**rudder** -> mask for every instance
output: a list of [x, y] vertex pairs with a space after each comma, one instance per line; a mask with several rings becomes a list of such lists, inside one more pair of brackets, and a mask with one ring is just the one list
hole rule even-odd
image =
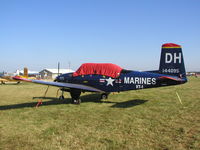
[[159, 73], [164, 74], [176, 76], [183, 78], [181, 77], [186, 77], [186, 75], [184, 63], [183, 55], [181, 46], [173, 43], [167, 43], [162, 45], [161, 56], [160, 62]]

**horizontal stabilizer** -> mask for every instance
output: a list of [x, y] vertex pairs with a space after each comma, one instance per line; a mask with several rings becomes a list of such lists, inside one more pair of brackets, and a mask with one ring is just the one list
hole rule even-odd
[[168, 76], [163, 76], [158, 78], [163, 79], [165, 79], [177, 81], [182, 82], [186, 81], [186, 79], [177, 77], [175, 76], [172, 77]]

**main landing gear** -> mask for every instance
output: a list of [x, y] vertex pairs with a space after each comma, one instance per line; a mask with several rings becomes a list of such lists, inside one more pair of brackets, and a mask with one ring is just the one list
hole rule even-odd
[[80, 96], [81, 94], [81, 90], [77, 89], [71, 89], [70, 92], [70, 94], [72, 98], [72, 103], [75, 104], [80, 104], [81, 102]]
[[81, 102], [80, 96], [81, 94], [81, 90], [77, 89], [63, 89], [65, 88], [59, 90], [63, 91], [62, 92], [61, 96], [59, 98], [60, 100], [64, 100], [64, 92], [69, 92], [71, 96], [72, 100], [72, 104], [80, 104]]
[[[64, 95], [63, 97], [64, 92], [69, 92], [71, 96], [72, 100], [72, 104], [80, 104], [81, 102], [80, 96], [81, 94], [81, 90], [79, 89], [63, 89], [65, 88], [59, 90], [63, 91], [62, 92], [61, 96], [59, 98], [60, 100], [64, 100]], [[101, 99], [104, 100], [108, 98], [108, 95], [111, 93], [102, 93], [101, 95]]]

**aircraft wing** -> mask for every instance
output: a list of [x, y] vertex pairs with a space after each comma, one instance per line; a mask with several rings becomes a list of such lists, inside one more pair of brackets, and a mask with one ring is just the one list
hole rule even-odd
[[17, 77], [13, 77], [13, 79], [22, 81], [35, 83], [40, 84], [53, 86], [67, 88], [71, 88], [83, 90], [91, 92], [104, 92], [101, 90], [97, 89], [90, 86], [83, 85], [79, 84], [68, 83], [60, 82], [50, 82], [39, 80], [32, 80], [24, 78], [19, 77], [15, 76]]

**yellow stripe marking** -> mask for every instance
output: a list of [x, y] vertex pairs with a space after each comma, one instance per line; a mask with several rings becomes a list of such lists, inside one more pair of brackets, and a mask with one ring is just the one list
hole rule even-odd
[[161, 47], [164, 48], [182, 48], [180, 47]]

